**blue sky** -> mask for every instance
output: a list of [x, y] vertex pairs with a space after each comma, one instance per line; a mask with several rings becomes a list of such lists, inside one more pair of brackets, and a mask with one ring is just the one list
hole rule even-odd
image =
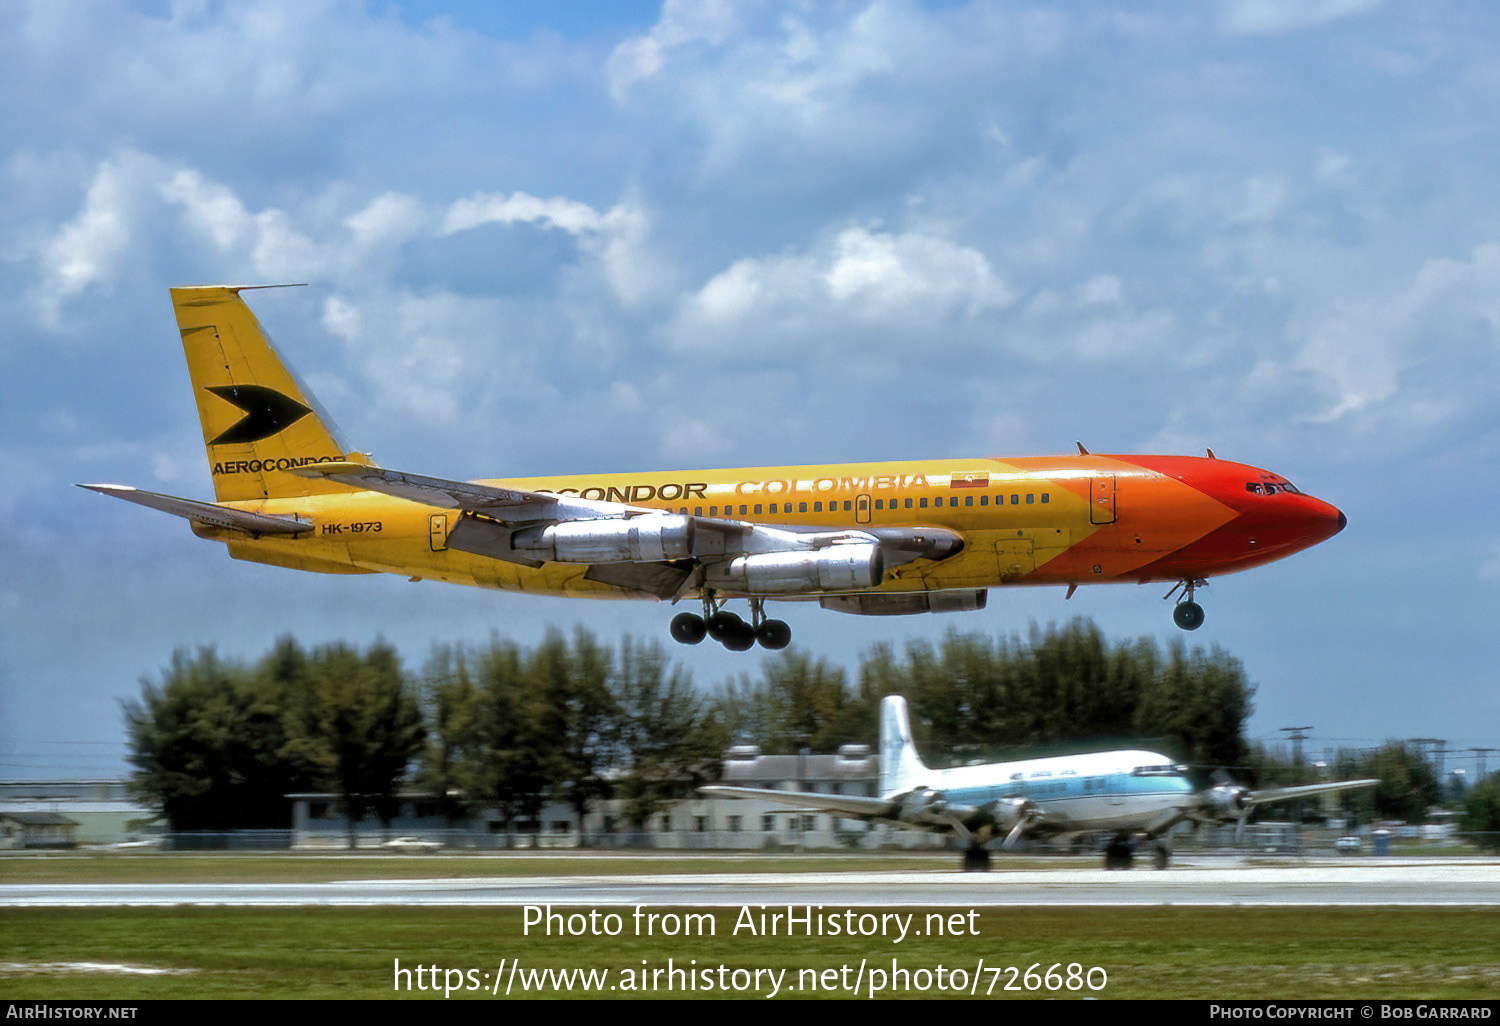
[[[192, 497], [212, 494], [166, 289], [176, 283], [310, 281], [312, 288], [255, 294], [256, 312], [354, 445], [394, 468], [466, 477], [1071, 451], [1215, 453], [1276, 471], [1349, 514], [1344, 534], [1287, 562], [1214, 582], [1194, 644], [1225, 646], [1259, 684], [1252, 734], [1313, 723], [1313, 745], [1443, 736], [1453, 748], [1500, 747], [1495, 614], [1500, 611], [1500, 538], [1487, 516], [1500, 474], [1500, 194], [1493, 186], [1500, 155], [1500, 15], [1487, 3], [1356, 0], [1220, 0], [1202, 3], [812, 3], [518, 4], [277, 2], [95, 4], [40, 0], [0, 5], [0, 661], [0, 777], [120, 772], [120, 705], [182, 645], [254, 658], [285, 632], [306, 642], [391, 640], [416, 665], [434, 642], [483, 642], [493, 631], [533, 643], [550, 624], [664, 639], [668, 610], [651, 604], [562, 602], [378, 578], [325, 578], [235, 562], [170, 519], [71, 487], [106, 480]], [[995, 591], [984, 613], [889, 620], [786, 607], [800, 645], [851, 666], [871, 643], [961, 631], [1005, 633], [1088, 615], [1113, 638], [1176, 637], [1161, 586]], [[758, 668], [761, 657], [676, 648], [703, 687]]]

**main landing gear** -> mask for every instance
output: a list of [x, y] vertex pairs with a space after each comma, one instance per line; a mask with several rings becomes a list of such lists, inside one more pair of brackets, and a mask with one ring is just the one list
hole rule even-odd
[[[1128, 870], [1133, 868], [1137, 851], [1135, 839], [1128, 835], [1115, 835], [1106, 846], [1104, 852], [1104, 870]], [[1170, 863], [1171, 851], [1169, 844], [1164, 840], [1158, 838], [1147, 842], [1147, 849], [1153, 868], [1160, 870], [1166, 869]]]
[[763, 598], [750, 598], [752, 620], [749, 624], [736, 614], [722, 608], [723, 602], [706, 591], [703, 598], [703, 615], [686, 612], [678, 614], [670, 623], [670, 632], [673, 639], [684, 644], [698, 644], [708, 635], [732, 651], [746, 651], [757, 643], [769, 650], [778, 650], [786, 648], [791, 638], [791, 628], [782, 620], [765, 618]]
[[1186, 579], [1177, 584], [1164, 598], [1170, 598], [1181, 589], [1182, 593], [1173, 611], [1173, 620], [1178, 627], [1186, 631], [1196, 631], [1205, 621], [1205, 613], [1202, 607], [1193, 600], [1195, 589], [1200, 586], [1207, 586], [1208, 582], [1202, 579]]
[[966, 847], [962, 860], [962, 872], [988, 872], [991, 867], [991, 857], [989, 851], [981, 846]]

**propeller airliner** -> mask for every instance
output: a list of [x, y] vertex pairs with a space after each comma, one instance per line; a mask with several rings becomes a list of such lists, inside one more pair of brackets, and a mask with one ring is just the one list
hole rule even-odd
[[1258, 806], [1331, 792], [1376, 786], [1378, 780], [1366, 779], [1253, 790], [1218, 772], [1210, 788], [1200, 791], [1190, 781], [1187, 768], [1156, 752], [1127, 750], [932, 770], [923, 764], [914, 743], [905, 698], [892, 695], [882, 699], [880, 725], [879, 796], [861, 796], [714, 785], [698, 789], [703, 795], [760, 800], [775, 805], [826, 812], [844, 818], [957, 836], [965, 845], [962, 866], [967, 871], [985, 871], [991, 866], [987, 843], [1002, 837], [1002, 848], [1010, 849], [1023, 839], [1105, 833], [1113, 837], [1105, 851], [1105, 868], [1129, 869], [1140, 846], [1148, 847], [1156, 868], [1166, 868], [1170, 860], [1169, 834], [1179, 823], [1235, 823], [1237, 839], [1250, 813]]

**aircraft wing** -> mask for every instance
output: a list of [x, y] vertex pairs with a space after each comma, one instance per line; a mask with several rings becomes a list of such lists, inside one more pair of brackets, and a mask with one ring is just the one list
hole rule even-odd
[[834, 813], [847, 818], [895, 818], [900, 809], [898, 803], [879, 798], [741, 787], [716, 785], [697, 788], [703, 795], [743, 799], [759, 799], [782, 805]]
[[290, 473], [324, 479], [462, 513], [446, 539], [448, 548], [533, 567], [549, 562], [588, 564], [583, 577], [632, 592], [675, 601], [695, 587], [707, 586], [723, 592], [793, 597], [818, 593], [871, 591], [883, 583], [884, 568], [922, 558], [943, 559], [963, 550], [962, 535], [940, 528], [883, 527], [866, 530], [830, 530], [812, 527], [769, 525], [524, 490], [476, 482], [463, 482], [406, 473], [349, 461], [304, 464]]
[[[375, 491], [424, 504], [476, 514], [503, 524], [607, 518], [662, 513], [655, 509], [599, 500], [591, 500], [484, 484], [479, 482], [464, 482], [407, 473], [345, 461], [308, 464], [289, 471], [300, 476], [335, 480], [353, 487]], [[726, 534], [743, 534], [752, 526], [732, 519], [696, 516], [692, 518], [699, 528]]]
[[246, 532], [253, 535], [303, 533], [313, 530], [313, 525], [291, 518], [254, 513], [220, 505], [175, 497], [142, 490], [129, 486], [105, 484], [81, 484], [80, 487], [178, 516], [199, 523]]
[[1378, 786], [1379, 781], [1374, 778], [1266, 789], [1246, 792], [1241, 800], [1246, 807], [1296, 799], [1318, 794]]
[[[289, 471], [302, 477], [331, 479], [355, 488], [375, 491], [431, 506], [487, 514], [502, 522], [531, 521], [556, 517], [561, 500], [553, 495], [406, 473], [347, 461], [308, 464]], [[596, 505], [585, 500], [576, 500], [579, 504]]]

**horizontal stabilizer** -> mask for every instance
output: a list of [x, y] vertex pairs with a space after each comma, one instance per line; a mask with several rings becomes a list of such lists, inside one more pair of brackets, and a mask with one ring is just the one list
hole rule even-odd
[[313, 525], [294, 519], [254, 513], [223, 506], [154, 493], [127, 486], [104, 484], [80, 484], [81, 487], [207, 525], [259, 535], [272, 534], [298, 534], [313, 530]]

